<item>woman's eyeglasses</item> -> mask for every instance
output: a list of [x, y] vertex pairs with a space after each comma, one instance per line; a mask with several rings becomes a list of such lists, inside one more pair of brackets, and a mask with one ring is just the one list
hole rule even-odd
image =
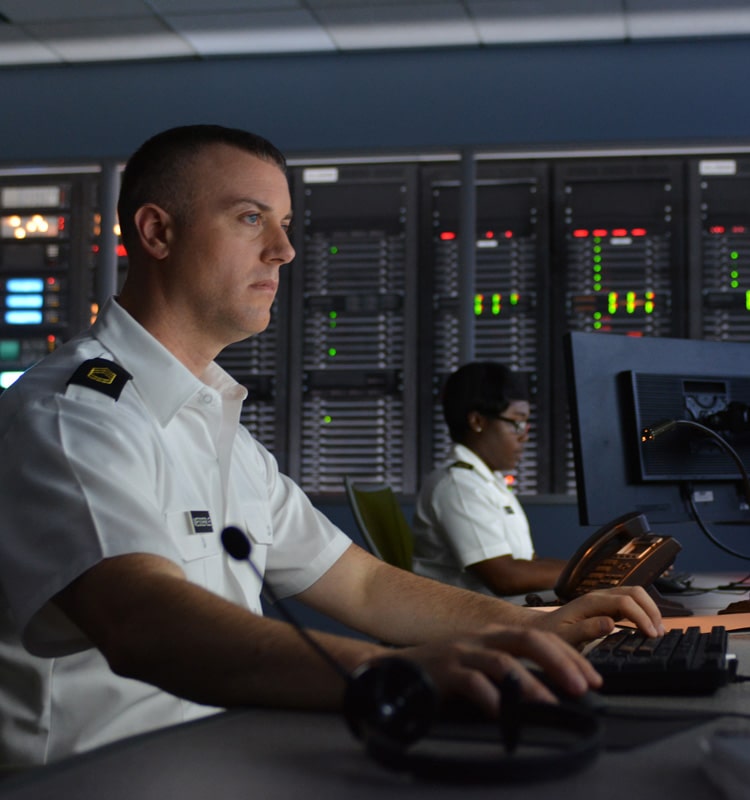
[[527, 420], [521, 420], [510, 418], [500, 415], [496, 415], [496, 418], [512, 425], [515, 433], [520, 436], [528, 432], [531, 423]]

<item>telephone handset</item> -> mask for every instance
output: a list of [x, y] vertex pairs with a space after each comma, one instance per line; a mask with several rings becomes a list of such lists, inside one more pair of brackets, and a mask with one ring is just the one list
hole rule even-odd
[[672, 563], [682, 546], [672, 537], [652, 533], [645, 515], [638, 512], [631, 512], [615, 519], [592, 534], [578, 549], [568, 562], [553, 589], [561, 600], [567, 601], [593, 590], [626, 585], [639, 585], [648, 589], [665, 615], [664, 603], [680, 610], [680, 615], [691, 613], [678, 604], [663, 599], [651, 585]]

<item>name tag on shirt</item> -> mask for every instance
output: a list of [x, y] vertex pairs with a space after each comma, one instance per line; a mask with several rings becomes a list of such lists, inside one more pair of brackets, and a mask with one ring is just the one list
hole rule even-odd
[[192, 534], [206, 534], [211, 533], [214, 531], [209, 511], [204, 510], [198, 511], [193, 511], [189, 511]]

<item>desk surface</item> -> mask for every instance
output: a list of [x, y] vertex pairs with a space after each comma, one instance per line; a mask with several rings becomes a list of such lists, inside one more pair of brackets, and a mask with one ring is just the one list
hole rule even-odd
[[[201, 721], [137, 737], [38, 770], [0, 780], [0, 798], [11, 800], [57, 800], [61, 797], [153, 800], [173, 797], [182, 800], [205, 800], [219, 793], [222, 798], [322, 798], [366, 800], [383, 796], [445, 798], [497, 798], [498, 785], [460, 787], [418, 781], [386, 770], [371, 761], [337, 715], [248, 709], [219, 714]], [[701, 770], [705, 756], [701, 741], [715, 728], [750, 730], [750, 720], [729, 716], [682, 726], [671, 735], [624, 751], [607, 751], [583, 770], [567, 777], [512, 785], [513, 800], [548, 798], [552, 790], [566, 796], [578, 796], [656, 800], [676, 797], [698, 800], [716, 800], [722, 796]], [[702, 710], [728, 714], [750, 714], [750, 682], [727, 686], [710, 697], [682, 698], [611, 698], [628, 709]], [[738, 655], [741, 674], [750, 674], [750, 633], [732, 634], [730, 650]], [[710, 606], [704, 595], [699, 602], [711, 612], [738, 598], [734, 595]]]

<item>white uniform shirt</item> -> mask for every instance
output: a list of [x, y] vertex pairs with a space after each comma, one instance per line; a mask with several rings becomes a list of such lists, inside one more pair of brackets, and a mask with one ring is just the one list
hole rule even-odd
[[[74, 625], [49, 600], [75, 578], [103, 558], [137, 552], [161, 555], [182, 566], [191, 581], [261, 614], [259, 583], [246, 563], [236, 562], [223, 553], [218, 535], [226, 525], [238, 525], [253, 542], [252, 558], [281, 597], [299, 593], [320, 578], [351, 544], [349, 539], [312, 506], [299, 487], [278, 472], [275, 460], [238, 422], [245, 389], [214, 363], [200, 381], [113, 301], [108, 302], [92, 330], [72, 340], [31, 370], [0, 397], [0, 502], [3, 520], [0, 552], [0, 764], [41, 763], [143, 731], [212, 713], [215, 709], [190, 703], [141, 682], [117, 677]], [[88, 386], [65, 384], [82, 363], [95, 357], [114, 361], [131, 374], [117, 399]]]
[[455, 443], [444, 464], [426, 478], [418, 495], [413, 522], [414, 544], [413, 568], [416, 573], [461, 587], [490, 594], [489, 590], [480, 579], [466, 571], [466, 567], [495, 557], [510, 555], [519, 559], [532, 559], [534, 552], [527, 518], [515, 495], [507, 488], [502, 474], [493, 472], [471, 449]]

